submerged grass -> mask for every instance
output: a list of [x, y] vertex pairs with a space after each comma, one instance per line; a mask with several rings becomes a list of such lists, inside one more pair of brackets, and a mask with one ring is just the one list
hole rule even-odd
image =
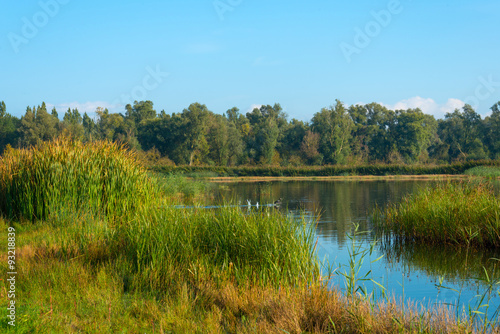
[[492, 185], [488, 183], [476, 183], [468, 182], [438, 184], [435, 188], [424, 188], [411, 195], [404, 197], [401, 202], [389, 206], [375, 215], [375, 220], [383, 230], [393, 232], [396, 236], [407, 240], [420, 241], [431, 243], [449, 243], [458, 245], [491, 248], [500, 248], [500, 199], [495, 195]]
[[168, 174], [154, 173], [154, 172], [149, 175], [154, 178], [161, 191], [163, 196], [169, 199], [170, 202], [194, 202], [201, 198], [201, 199], [205, 200], [206, 198], [214, 193], [215, 187], [211, 184], [199, 178], [191, 179], [184, 175], [176, 174]]

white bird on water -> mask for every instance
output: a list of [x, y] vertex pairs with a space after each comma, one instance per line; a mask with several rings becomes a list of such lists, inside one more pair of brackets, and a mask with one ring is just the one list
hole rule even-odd
[[259, 207], [259, 203], [257, 201], [256, 206], [257, 210]]
[[248, 206], [251, 207], [251, 201], [247, 199]]

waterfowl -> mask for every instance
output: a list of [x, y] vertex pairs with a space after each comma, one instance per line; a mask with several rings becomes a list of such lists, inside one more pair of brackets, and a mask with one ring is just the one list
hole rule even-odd
[[281, 205], [282, 201], [282, 198], [281, 197], [273, 203], [275, 204], [273, 205], [277, 206]]

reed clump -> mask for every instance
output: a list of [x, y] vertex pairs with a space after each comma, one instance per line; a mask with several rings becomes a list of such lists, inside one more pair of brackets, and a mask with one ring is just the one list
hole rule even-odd
[[215, 211], [163, 208], [148, 211], [130, 223], [126, 228], [126, 247], [124, 251], [131, 263], [135, 265], [136, 271], [141, 278], [139, 285], [142, 289], [163, 290], [176, 281], [189, 279], [194, 282], [208, 280], [221, 281], [232, 280], [239, 283], [270, 284], [275, 286], [301, 283], [310, 281], [319, 276], [319, 267], [314, 247], [314, 231], [303, 222], [286, 217], [278, 211], [258, 212], [246, 215], [238, 208], [224, 207]]
[[384, 231], [391, 231], [397, 236], [406, 240], [421, 241], [431, 243], [444, 243], [489, 248], [500, 248], [500, 199], [495, 195], [493, 187], [490, 183], [478, 183], [468, 182], [454, 183], [450, 182], [439, 185], [433, 188], [424, 188], [411, 195], [404, 197], [402, 201], [388, 206], [383, 212], [375, 215], [375, 220]]
[[495, 160], [481, 160], [479, 161], [470, 161], [439, 165], [428, 165], [386, 164], [378, 163], [355, 165], [336, 165], [314, 166], [288, 166], [284, 167], [278, 166], [241, 166], [233, 167], [211, 166], [179, 166], [156, 164], [150, 167], [154, 171], [167, 174], [171, 173], [180, 174], [210, 173], [220, 176], [243, 177], [302, 177], [325, 176], [356, 176], [369, 175], [373, 176], [396, 175], [461, 175], [467, 170], [477, 166], [499, 166], [499, 162]]
[[496, 178], [500, 177], [500, 167], [496, 166], [479, 166], [472, 168], [465, 171], [464, 174], [467, 175], [474, 176], [478, 176], [488, 178]]
[[151, 202], [155, 194], [155, 188], [137, 159], [134, 153], [115, 143], [102, 141], [83, 143], [62, 137], [50, 143], [42, 143], [27, 149], [12, 149], [5, 152], [0, 161], [0, 211], [7, 217], [17, 219], [44, 220], [63, 211], [85, 210], [102, 213], [108, 216], [118, 216]]
[[[391, 301], [373, 303], [371, 299], [342, 296], [339, 292], [328, 289], [328, 282], [321, 280], [314, 244], [314, 234], [305, 221], [288, 217], [273, 209], [243, 213], [240, 209], [228, 207], [216, 210], [196, 209], [178, 209], [163, 205], [158, 198], [161, 193], [153, 178], [149, 178], [132, 153], [117, 145], [105, 142], [81, 144], [62, 138], [52, 143], [40, 145], [28, 150], [9, 151], [2, 159], [0, 169], [0, 207], [4, 215], [15, 219], [7, 221], [0, 216], [0, 230], [12, 225], [16, 231], [17, 268], [20, 279], [16, 282], [17, 327], [13, 328], [6, 323], [7, 308], [0, 308], [1, 332], [58, 333], [86, 332], [90, 333], [117, 332], [154, 333], [170, 332], [189, 333], [289, 332], [338, 333], [454, 333], [475, 332], [472, 323], [451, 318], [447, 310], [427, 311], [405, 310]], [[0, 279], [0, 298], [7, 299], [7, 281]], [[8, 272], [6, 256], [0, 256], [0, 270]], [[16, 218], [42, 220], [34, 223], [17, 222]], [[7, 238], [0, 238], [0, 248], [7, 249]]]

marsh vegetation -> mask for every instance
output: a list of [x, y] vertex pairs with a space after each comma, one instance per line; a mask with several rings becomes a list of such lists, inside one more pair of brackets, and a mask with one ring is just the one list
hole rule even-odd
[[[36, 146], [31, 149], [8, 151], [2, 158], [0, 172], [0, 208], [4, 217], [0, 221], [3, 230], [12, 225], [17, 232], [18, 292], [18, 320], [15, 333], [89, 332], [96, 333], [117, 332], [146, 333], [189, 332], [209, 333], [274, 332], [303, 333], [418, 333], [422, 332], [451, 333], [473, 332], [478, 326], [466, 318], [457, 317], [444, 307], [421, 309], [400, 304], [394, 299], [375, 300], [369, 295], [360, 295], [355, 284], [349, 296], [329, 286], [329, 277], [324, 277], [317, 255], [315, 233], [303, 218], [292, 217], [272, 208], [244, 213], [238, 208], [221, 208], [216, 210], [182, 209], [172, 207], [180, 191], [187, 190], [187, 197], [206, 190], [204, 186], [189, 187], [181, 184], [187, 180], [170, 176], [159, 181], [142, 167], [133, 154], [123, 147], [104, 142], [82, 144], [64, 138], [51, 143]], [[2, 308], [0, 325], [4, 331], [13, 330], [6, 323], [6, 309]], [[7, 238], [1, 238], [0, 247], [6, 248]], [[7, 271], [5, 257], [0, 263], [2, 270]], [[487, 323], [484, 329], [498, 331]], [[0, 297], [7, 300], [3, 287]]]

